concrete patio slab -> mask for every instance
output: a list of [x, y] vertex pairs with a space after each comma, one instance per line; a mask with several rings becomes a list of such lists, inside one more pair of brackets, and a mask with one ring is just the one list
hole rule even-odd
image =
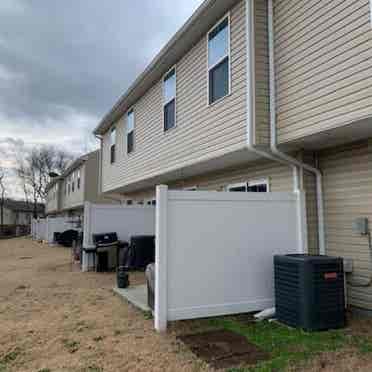
[[113, 290], [116, 294], [123, 298], [136, 307], [146, 312], [152, 310], [148, 307], [147, 302], [147, 286], [145, 285], [138, 285], [136, 286], [130, 286], [127, 288], [123, 289], [115, 287]]

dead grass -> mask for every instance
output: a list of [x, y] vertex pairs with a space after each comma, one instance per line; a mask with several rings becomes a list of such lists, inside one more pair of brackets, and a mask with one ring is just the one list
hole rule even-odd
[[[166, 335], [160, 335], [154, 332], [152, 319], [145, 319], [142, 312], [125, 303], [111, 292], [115, 279], [115, 274], [81, 273], [77, 271], [71, 272], [70, 255], [67, 249], [39, 244], [26, 239], [0, 240], [0, 372], [38, 372], [72, 371], [76, 372], [159, 371], [211, 371], [177, 342], [174, 332]], [[134, 284], [143, 282], [143, 274], [132, 274], [130, 280]]]
[[[0, 372], [116, 372], [120, 371], [141, 372], [209, 372], [213, 370], [198, 359], [178, 340], [177, 336], [216, 328], [217, 321], [204, 320], [177, 322], [171, 324], [169, 332], [164, 336], [154, 332], [152, 319], [121, 300], [112, 293], [115, 278], [114, 274], [81, 273], [76, 270], [71, 271], [70, 254], [67, 249], [38, 244], [27, 239], [0, 240]], [[372, 371], [372, 320], [360, 320], [355, 322], [344, 332], [355, 341], [351, 345], [336, 351], [326, 351], [308, 360], [304, 363], [290, 366], [290, 371], [313, 372], [327, 372]], [[143, 274], [133, 274], [130, 279], [132, 284], [143, 282]]]

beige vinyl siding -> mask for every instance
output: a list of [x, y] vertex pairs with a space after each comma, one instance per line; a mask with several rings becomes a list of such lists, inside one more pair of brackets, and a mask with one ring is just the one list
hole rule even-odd
[[215, 104], [208, 106], [207, 82], [207, 34], [200, 40], [196, 44], [177, 64], [177, 113], [177, 126], [164, 134], [163, 127], [163, 112], [162, 81], [156, 84], [133, 106], [135, 118], [135, 151], [128, 156], [126, 153], [125, 117], [117, 122], [117, 161], [111, 166], [109, 162], [109, 137], [108, 132], [104, 137], [103, 150], [103, 191], [107, 192], [131, 183], [189, 165], [234, 151], [243, 147], [246, 142], [246, 100], [245, 89], [246, 79], [245, 18], [245, 2], [241, 1], [230, 11], [231, 49], [231, 94]]
[[68, 176], [64, 179], [63, 186], [61, 191], [62, 199], [62, 209], [72, 209], [77, 207], [81, 207], [84, 204], [85, 198], [84, 192], [85, 188], [86, 169], [84, 164], [74, 171], [76, 175], [76, 173], [79, 168], [81, 173], [80, 175], [81, 181], [80, 189], [77, 189], [77, 180], [75, 177], [75, 190], [76, 191], [72, 192], [72, 188], [70, 194], [64, 192], [67, 185], [67, 180]]
[[300, 0], [294, 1], [276, 0], [274, 10], [275, 28], [275, 58], [276, 66], [278, 136], [280, 142], [286, 142], [321, 131], [341, 126], [372, 115], [372, 34], [370, 20], [369, 0]]
[[[253, 163], [248, 163], [247, 165], [223, 170], [218, 172], [209, 173], [202, 176], [193, 177], [168, 184], [170, 189], [183, 189], [195, 186], [201, 191], [225, 191], [228, 185], [238, 183], [266, 179], [269, 181], [270, 192], [288, 192], [293, 190], [293, 177], [291, 168], [287, 166], [265, 160], [261, 160]], [[132, 199], [137, 201], [147, 199], [155, 198], [155, 188], [125, 195], [128, 199]]]
[[[222, 171], [206, 174], [202, 176], [189, 178], [188, 179], [168, 184], [169, 188], [174, 189], [183, 189], [195, 186], [201, 191], [225, 191], [228, 185], [243, 182], [268, 179], [270, 192], [289, 192], [293, 191], [293, 175], [291, 167], [265, 160], [261, 160], [253, 163], [249, 163], [242, 167], [226, 169]], [[318, 234], [317, 213], [315, 176], [305, 171], [303, 179], [303, 184], [306, 195], [307, 218], [308, 230], [308, 249], [311, 254], [318, 254]], [[155, 188], [139, 191], [138, 192], [124, 195], [126, 199], [130, 199], [135, 202], [151, 200], [155, 198]], [[312, 153], [306, 153], [305, 155], [299, 154], [298, 156], [309, 164], [314, 164], [314, 158]]]
[[[320, 167], [324, 176], [325, 215], [326, 231], [327, 254], [332, 255], [352, 258], [354, 262], [354, 272], [355, 278], [362, 277], [368, 279], [372, 273], [369, 255], [368, 240], [352, 231], [352, 223], [355, 218], [367, 216], [371, 222], [372, 216], [372, 163], [371, 140], [355, 144], [336, 148], [322, 152], [319, 157]], [[348, 286], [348, 300], [352, 305], [372, 310], [372, 287], [366, 288], [355, 288]]]
[[268, 144], [270, 135], [269, 128], [269, 68], [268, 45], [268, 33], [267, 10], [267, 0], [263, 1], [255, 1], [255, 40], [256, 44], [255, 49], [255, 84], [256, 118], [256, 144]]
[[58, 197], [52, 197], [53, 190], [49, 190], [48, 193], [46, 205], [46, 213], [50, 213], [58, 211]]

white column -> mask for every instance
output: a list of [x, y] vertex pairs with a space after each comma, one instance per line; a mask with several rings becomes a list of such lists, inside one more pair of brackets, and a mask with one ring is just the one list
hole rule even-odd
[[167, 263], [167, 238], [168, 190], [168, 186], [161, 185], [156, 187], [156, 246], [155, 269], [155, 329], [159, 332], [165, 332], [167, 328]]

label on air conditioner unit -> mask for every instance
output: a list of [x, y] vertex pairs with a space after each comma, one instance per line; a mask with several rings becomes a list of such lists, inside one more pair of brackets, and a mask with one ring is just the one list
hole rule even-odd
[[330, 273], [325, 273], [324, 275], [324, 279], [327, 280], [332, 280], [337, 279], [338, 275], [337, 272], [332, 272]]

